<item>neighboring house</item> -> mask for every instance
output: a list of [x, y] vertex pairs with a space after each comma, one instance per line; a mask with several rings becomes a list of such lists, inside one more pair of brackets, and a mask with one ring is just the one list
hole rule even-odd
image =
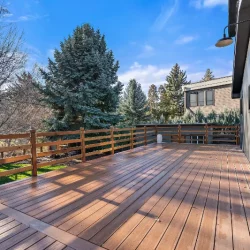
[[185, 110], [188, 110], [194, 113], [199, 109], [207, 116], [213, 109], [217, 113], [223, 112], [226, 109], [240, 109], [240, 104], [239, 100], [233, 100], [231, 96], [232, 86], [232, 77], [230, 76], [214, 79], [209, 81], [193, 83], [188, 85], [184, 85], [184, 100]]
[[[229, 30], [229, 37], [235, 37], [234, 67], [233, 72], [232, 94], [232, 98], [240, 98], [241, 102], [241, 139], [242, 148], [249, 160], [250, 160], [250, 45], [249, 41], [250, 35], [250, 21], [246, 21], [248, 22], [241, 23], [235, 26], [231, 26]], [[250, 0], [243, 0], [239, 1], [233, 0], [229, 0], [229, 23], [241, 22], [250, 19]]]

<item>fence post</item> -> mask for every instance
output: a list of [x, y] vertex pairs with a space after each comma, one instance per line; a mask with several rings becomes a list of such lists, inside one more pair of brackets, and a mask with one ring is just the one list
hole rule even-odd
[[81, 146], [82, 161], [83, 162], [87, 161], [86, 160], [85, 151], [85, 132], [84, 128], [80, 128], [80, 132]]
[[[59, 144], [57, 144], [56, 147], [57, 150], [61, 150], [61, 145]], [[62, 141], [62, 138], [61, 135], [57, 141]]]
[[236, 145], [237, 145], [241, 144], [239, 142], [239, 126], [235, 126], [237, 127], [235, 128], [236, 130], [236, 134], [235, 132], [236, 138]]
[[31, 157], [32, 165], [32, 176], [37, 176], [37, 160], [36, 143], [36, 130], [32, 128], [31, 128], [30, 132], [30, 136], [31, 150], [31, 155], [32, 159]]
[[133, 139], [133, 128], [131, 128], [130, 135], [130, 145], [131, 143], [130, 147], [131, 149], [135, 148], [133, 146], [134, 137]]
[[181, 141], [181, 125], [179, 123], [178, 128], [178, 143], [182, 142]]
[[144, 144], [146, 147], [147, 143], [147, 128], [148, 127], [144, 126]]
[[112, 127], [114, 126], [110, 127], [111, 142], [112, 152], [111, 150], [113, 156], [114, 154], [114, 127]]
[[208, 124], [206, 124], [205, 127], [205, 143], [208, 144]]
[[155, 126], [155, 134], [156, 142], [157, 142], [158, 128], [156, 124]]
[[155, 127], [155, 132], [157, 138], [158, 132], [158, 128], [156, 124]]

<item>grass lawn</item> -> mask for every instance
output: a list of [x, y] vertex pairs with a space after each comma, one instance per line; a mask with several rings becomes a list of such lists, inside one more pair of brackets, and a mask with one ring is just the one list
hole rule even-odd
[[[20, 180], [31, 176], [31, 171], [27, 171], [25, 172], [19, 173], [7, 176], [1, 177], [0, 178], [0, 185], [3, 184], [17, 180]], [[13, 163], [9, 163], [11, 164], [6, 164], [0, 165], [0, 172], [17, 168], [28, 166], [30, 164]], [[49, 166], [41, 168], [38, 169], [38, 175], [44, 173], [49, 172], [53, 170], [57, 170], [66, 167], [66, 165], [56, 165], [54, 166]]]

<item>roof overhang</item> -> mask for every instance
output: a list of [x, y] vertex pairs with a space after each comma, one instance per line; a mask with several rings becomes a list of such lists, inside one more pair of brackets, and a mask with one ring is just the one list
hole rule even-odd
[[[247, 22], [237, 25], [236, 30], [236, 32], [235, 51], [233, 75], [232, 98], [240, 98], [240, 94], [243, 80], [245, 65], [245, 64], [248, 48], [250, 32], [250, 22]], [[241, 0], [239, 2], [237, 19], [236, 22], [244, 21], [245, 20], [250, 19], [250, 1], [248, 0]]]
[[214, 79], [212, 80], [201, 82], [194, 83], [182, 86], [184, 91], [189, 91], [202, 89], [213, 88], [231, 85], [232, 83], [232, 76], [226, 76], [228, 77], [223, 77]]
[[236, 32], [235, 28], [236, 29], [235, 25], [231, 25], [230, 24], [236, 23], [237, 17], [237, 4], [238, 0], [229, 0], [228, 6], [229, 14], [228, 25], [230, 25], [230, 26], [228, 28], [228, 33], [229, 37], [235, 37], [236, 33]]

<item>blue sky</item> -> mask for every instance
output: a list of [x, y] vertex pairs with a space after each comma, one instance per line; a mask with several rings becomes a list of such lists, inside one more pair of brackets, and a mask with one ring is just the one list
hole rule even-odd
[[215, 41], [222, 37], [223, 29], [228, 23], [228, 0], [90, 0], [15, 0], [11, 0], [8, 7], [12, 14], [8, 19], [15, 22], [20, 30], [24, 31], [25, 42], [24, 46], [29, 54], [28, 69], [36, 62], [44, 66], [47, 64], [47, 58], [52, 56], [54, 48], [59, 48], [59, 43], [71, 33], [76, 26], [87, 22], [99, 29], [106, 37], [108, 47], [113, 50], [115, 57], [120, 62], [119, 79], [125, 84], [130, 78], [136, 78], [142, 85], [144, 91], [146, 92], [150, 84], [154, 83], [158, 85], [163, 83], [172, 66], [177, 62], [187, 71], [188, 78], [193, 81], [199, 81], [208, 67], [212, 69], [216, 77], [232, 74], [233, 54], [233, 46], [220, 49], [214, 47]]

